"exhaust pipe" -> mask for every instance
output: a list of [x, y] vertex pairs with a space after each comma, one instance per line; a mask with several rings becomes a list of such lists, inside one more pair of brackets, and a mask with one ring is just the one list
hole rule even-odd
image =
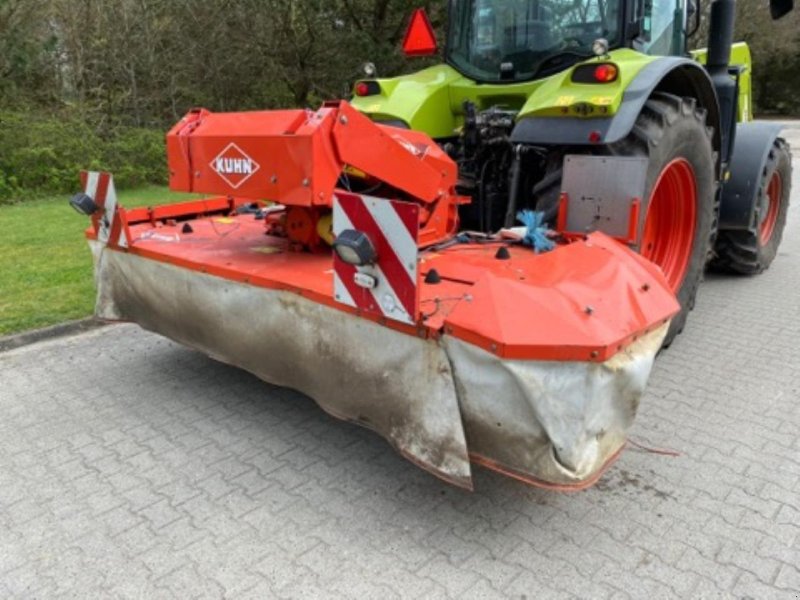
[[721, 134], [722, 163], [728, 164], [735, 139], [738, 97], [738, 84], [728, 71], [734, 34], [735, 12], [735, 0], [714, 0], [711, 5], [706, 68], [711, 78], [717, 93], [719, 104], [722, 129]]
[[731, 48], [733, 41], [735, 17], [735, 0], [716, 0], [711, 4], [707, 61], [706, 69], [713, 76], [718, 73], [723, 73], [727, 75], [727, 70], [730, 62]]

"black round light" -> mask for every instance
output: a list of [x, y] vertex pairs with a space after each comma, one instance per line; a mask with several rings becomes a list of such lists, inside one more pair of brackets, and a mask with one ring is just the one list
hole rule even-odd
[[364, 232], [349, 229], [341, 232], [336, 238], [333, 244], [333, 249], [341, 260], [346, 263], [357, 266], [361, 266], [373, 264], [377, 261], [377, 251], [368, 237]]

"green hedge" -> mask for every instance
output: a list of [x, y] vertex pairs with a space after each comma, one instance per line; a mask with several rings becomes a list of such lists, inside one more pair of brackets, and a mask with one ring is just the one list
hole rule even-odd
[[117, 127], [105, 132], [99, 132], [78, 116], [68, 115], [44, 115], [16, 112], [0, 111], [0, 202], [18, 201], [43, 193], [68, 193], [76, 191], [79, 171], [83, 169], [112, 171], [118, 188], [137, 187], [146, 184], [164, 184], [167, 179], [164, 136], [164, 131], [125, 127]]

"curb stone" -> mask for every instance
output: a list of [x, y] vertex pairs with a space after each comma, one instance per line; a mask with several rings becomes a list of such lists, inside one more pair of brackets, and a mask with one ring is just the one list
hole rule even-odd
[[39, 329], [32, 330], [3, 337], [0, 337], [0, 353], [36, 343], [42, 341], [62, 337], [70, 336], [90, 331], [110, 324], [93, 317], [88, 318], [70, 321]]

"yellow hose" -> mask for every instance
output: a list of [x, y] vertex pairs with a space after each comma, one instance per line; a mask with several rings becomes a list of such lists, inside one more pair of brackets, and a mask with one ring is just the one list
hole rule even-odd
[[332, 226], [332, 214], [328, 214], [320, 218], [317, 223], [317, 232], [321, 239], [325, 241], [329, 245], [333, 245], [334, 237]]

